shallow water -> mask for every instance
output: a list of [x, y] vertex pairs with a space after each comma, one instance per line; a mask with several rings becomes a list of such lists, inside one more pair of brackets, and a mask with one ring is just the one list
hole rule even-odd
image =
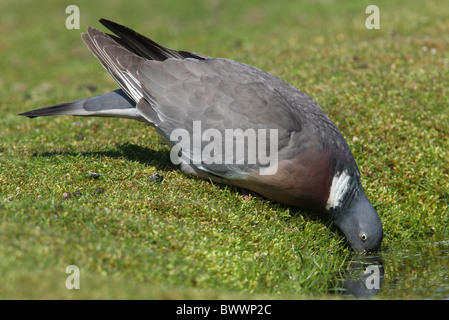
[[346, 269], [342, 271], [336, 285], [329, 292], [360, 298], [399, 299], [449, 299], [449, 240], [427, 242], [416, 242], [402, 250], [386, 250], [376, 255], [355, 255], [348, 265]]

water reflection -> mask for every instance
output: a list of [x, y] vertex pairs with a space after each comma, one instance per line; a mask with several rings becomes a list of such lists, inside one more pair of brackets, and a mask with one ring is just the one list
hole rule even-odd
[[406, 299], [449, 299], [449, 246], [448, 235], [435, 236], [430, 239], [412, 241], [404, 248], [398, 249], [392, 248], [388, 248], [382, 252], [385, 266], [385, 280], [382, 287], [382, 291], [379, 297], [383, 298]]
[[382, 257], [378, 255], [358, 255], [353, 257], [346, 270], [340, 276], [336, 286], [330, 290], [332, 292], [344, 295], [349, 295], [358, 298], [369, 298], [375, 296], [381, 289], [384, 278], [384, 269]]
[[336, 275], [337, 280], [332, 283], [331, 293], [358, 298], [371, 298], [377, 295], [377, 298], [386, 299], [449, 299], [449, 245], [448, 234], [438, 237], [434, 237], [430, 240], [412, 241], [405, 247], [400, 249], [391, 247], [385, 248], [380, 255], [354, 255], [345, 268]]

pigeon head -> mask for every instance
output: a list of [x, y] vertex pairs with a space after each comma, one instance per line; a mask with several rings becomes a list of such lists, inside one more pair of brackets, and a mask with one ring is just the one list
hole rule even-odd
[[349, 244], [355, 252], [361, 252], [377, 251], [381, 244], [383, 236], [383, 228], [379, 217], [375, 209], [370, 202], [363, 191], [362, 189], [355, 198], [350, 201], [349, 205], [340, 208], [332, 209], [334, 213], [334, 221], [336, 226], [344, 233]]

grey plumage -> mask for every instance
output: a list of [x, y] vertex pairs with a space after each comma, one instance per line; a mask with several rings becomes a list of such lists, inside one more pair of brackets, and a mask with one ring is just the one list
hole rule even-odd
[[[377, 213], [365, 195], [361, 184], [359, 171], [347, 144], [340, 132], [315, 101], [306, 94], [278, 78], [254, 67], [233, 60], [213, 58], [200, 54], [166, 48], [128, 28], [101, 18], [102, 23], [117, 35], [108, 35], [94, 28], [90, 28], [81, 36], [84, 42], [122, 89], [95, 97], [32, 111], [21, 114], [30, 117], [58, 115], [103, 116], [130, 118], [147, 123], [155, 128], [170, 146], [176, 144], [169, 137], [177, 129], [183, 129], [190, 133], [194, 132], [194, 121], [201, 121], [202, 130], [215, 130], [224, 136], [227, 129], [253, 130], [260, 136], [259, 130], [277, 130], [278, 167], [275, 175], [262, 175], [261, 170], [267, 166], [259, 161], [253, 163], [244, 162], [250, 151], [245, 144], [245, 150], [233, 153], [232, 160], [219, 163], [210, 163], [204, 159], [195, 159], [195, 148], [180, 165], [182, 171], [219, 182], [242, 187], [283, 203], [325, 212], [330, 216], [344, 233], [353, 249], [357, 251], [378, 250], [382, 237], [382, 226]], [[201, 141], [200, 149], [219, 141]], [[194, 144], [186, 140], [183, 150]]]
[[135, 102], [130, 99], [121, 89], [119, 89], [105, 94], [72, 102], [60, 104], [27, 112], [20, 114], [31, 118], [46, 116], [74, 115], [81, 116], [119, 117], [132, 119], [140, 121], [145, 121], [144, 119], [137, 111]]

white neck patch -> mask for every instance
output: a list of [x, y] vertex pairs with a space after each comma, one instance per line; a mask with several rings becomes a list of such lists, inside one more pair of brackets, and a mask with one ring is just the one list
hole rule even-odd
[[333, 178], [331, 187], [329, 197], [326, 204], [326, 210], [330, 210], [329, 209], [338, 207], [340, 205], [343, 198], [349, 186], [349, 183], [350, 177], [345, 170], [338, 175], [335, 175]]

